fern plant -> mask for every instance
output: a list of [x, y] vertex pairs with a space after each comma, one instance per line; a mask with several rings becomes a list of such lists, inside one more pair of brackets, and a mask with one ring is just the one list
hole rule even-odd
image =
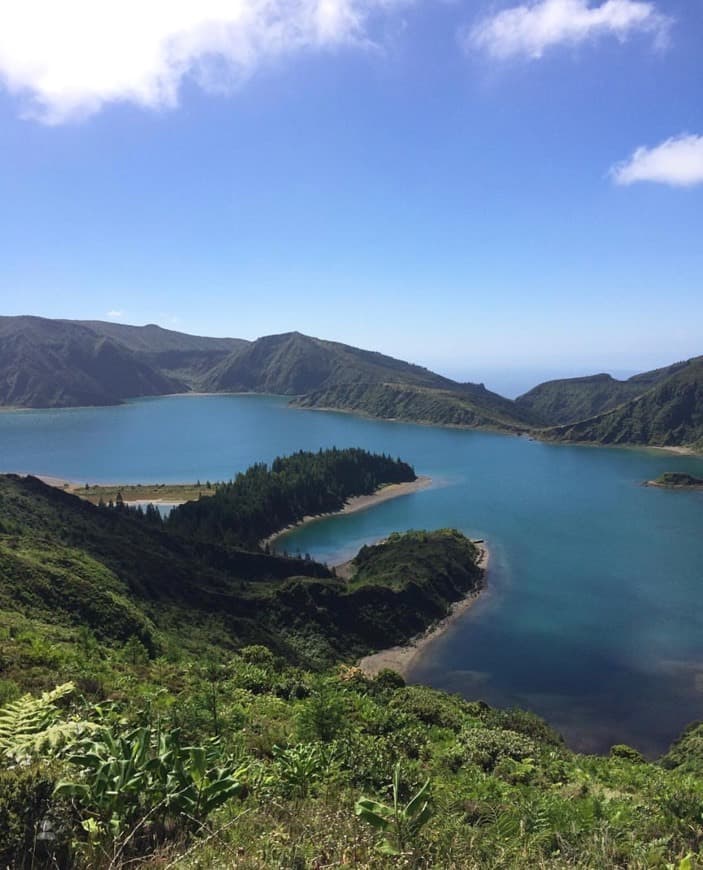
[[73, 682], [67, 682], [37, 697], [27, 694], [18, 699], [7, 704], [0, 709], [0, 754], [15, 762], [34, 756], [44, 754], [55, 754], [58, 750], [80, 738], [95, 727], [89, 722], [75, 719], [62, 719], [62, 713], [56, 703], [71, 694], [75, 688]]

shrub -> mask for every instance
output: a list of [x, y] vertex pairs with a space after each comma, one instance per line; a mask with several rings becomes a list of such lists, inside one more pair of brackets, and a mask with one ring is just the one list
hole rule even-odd
[[475, 764], [487, 771], [493, 771], [501, 760], [508, 759], [519, 761], [534, 757], [538, 751], [538, 746], [530, 739], [514, 731], [488, 728], [475, 728], [462, 733], [457, 750], [466, 762]]
[[389, 703], [390, 708], [402, 711], [429, 725], [435, 725], [455, 731], [460, 730], [464, 719], [460, 710], [460, 701], [441, 692], [433, 690], [423, 686], [408, 686], [395, 692]]
[[621, 759], [636, 763], [646, 763], [646, 760], [642, 754], [637, 750], [625, 744], [616, 744], [611, 747], [610, 752], [610, 758]]
[[[38, 862], [31, 856], [44, 853], [47, 865], [66, 866], [65, 855], [67, 844], [66, 824], [60, 820], [60, 811], [53, 805], [52, 796], [55, 785], [55, 777], [53, 771], [45, 765], [34, 763], [30, 765], [0, 771], [0, 866], [19, 868], [37, 866]], [[49, 837], [36, 837], [42, 834], [42, 828], [49, 828], [51, 833]]]
[[319, 684], [302, 706], [297, 716], [297, 732], [302, 742], [329, 742], [336, 738], [341, 732], [347, 728], [347, 712], [344, 697], [325, 684]]
[[389, 668], [384, 668], [374, 677], [374, 685], [380, 689], [385, 690], [392, 690], [404, 688], [406, 684], [405, 680], [401, 674]]

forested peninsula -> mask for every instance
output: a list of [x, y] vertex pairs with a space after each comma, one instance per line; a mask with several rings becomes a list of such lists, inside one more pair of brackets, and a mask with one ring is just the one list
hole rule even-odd
[[219, 485], [212, 497], [189, 502], [178, 507], [170, 515], [167, 522], [168, 529], [189, 537], [233, 545], [254, 548], [259, 542], [308, 516], [340, 511], [351, 497], [373, 494], [381, 486], [415, 481], [417, 476], [413, 468], [401, 460], [355, 448], [341, 450], [333, 448], [315, 453], [302, 451], [273, 461], [270, 466], [260, 463], [237, 475], [232, 482]]

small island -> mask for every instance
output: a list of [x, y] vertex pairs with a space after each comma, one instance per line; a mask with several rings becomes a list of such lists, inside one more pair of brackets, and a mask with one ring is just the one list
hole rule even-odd
[[703, 478], [699, 478], [684, 472], [665, 472], [655, 479], [646, 482], [645, 485], [662, 488], [677, 489], [703, 489]]

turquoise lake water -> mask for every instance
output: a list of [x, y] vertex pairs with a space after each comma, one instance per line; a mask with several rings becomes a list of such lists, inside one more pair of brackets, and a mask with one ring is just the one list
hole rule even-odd
[[578, 749], [603, 752], [614, 742], [627, 742], [651, 754], [662, 751], [689, 721], [703, 717], [703, 493], [647, 489], [640, 484], [668, 469], [703, 475], [703, 459], [671, 455], [658, 451], [555, 446], [504, 435], [374, 421], [348, 415], [288, 409], [285, 399], [251, 396], [184, 396], [135, 401], [119, 407], [0, 413], [0, 470], [52, 475], [90, 483], [216, 480], [228, 478], [252, 463], [300, 449], [355, 445], [400, 456], [434, 479], [432, 488], [354, 514], [322, 520], [287, 535], [284, 546], [332, 563], [348, 558], [362, 545], [396, 530], [453, 526], [474, 537], [485, 538], [491, 551], [488, 588], [475, 605], [427, 650], [410, 678], [502, 706], [522, 705], [546, 717]]

